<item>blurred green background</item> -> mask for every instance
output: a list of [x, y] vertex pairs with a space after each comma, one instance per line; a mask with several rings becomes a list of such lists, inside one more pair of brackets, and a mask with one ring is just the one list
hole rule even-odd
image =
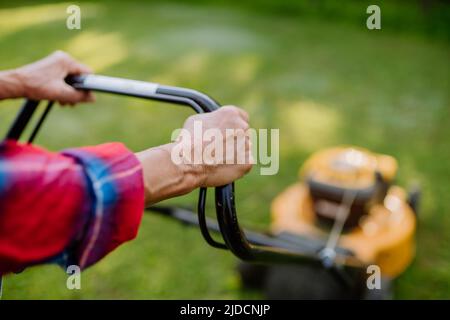
[[[96, 73], [195, 88], [208, 93], [223, 103], [241, 106], [249, 111], [253, 128], [280, 128], [280, 172], [274, 176], [260, 176], [258, 168], [237, 184], [238, 210], [243, 224], [265, 229], [269, 224], [269, 204], [279, 191], [297, 180], [297, 169], [310, 153], [317, 149], [338, 144], [353, 144], [395, 156], [400, 164], [398, 182], [402, 187], [418, 181], [424, 190], [417, 237], [417, 256], [413, 264], [395, 283], [395, 298], [450, 298], [450, 113], [449, 74], [450, 42], [449, 7], [438, 1], [242, 1], [119, 1], [77, 2], [82, 11], [82, 30], [68, 30], [65, 24], [67, 3], [53, 2], [0, 1], [0, 70], [11, 68], [36, 60], [57, 49], [65, 50], [92, 67]], [[3, 299], [103, 298], [149, 299], [262, 298], [257, 291], [242, 290], [235, 269], [236, 259], [229, 253], [212, 249], [202, 240], [199, 230], [184, 227], [158, 216], [144, 215], [138, 239], [121, 247], [82, 275], [82, 290], [66, 290], [66, 274], [56, 266], [35, 267], [5, 278]], [[172, 130], [181, 126], [190, 110], [158, 103], [98, 94], [96, 103], [75, 108], [57, 108], [50, 116], [37, 142], [53, 151], [61, 148], [121, 140], [136, 151], [169, 141]], [[381, 5], [382, 30], [369, 31], [366, 27], [366, 9], [369, 4]], [[0, 126], [2, 134], [13, 118], [20, 101], [0, 102]], [[194, 193], [168, 202], [194, 207], [198, 196]]]

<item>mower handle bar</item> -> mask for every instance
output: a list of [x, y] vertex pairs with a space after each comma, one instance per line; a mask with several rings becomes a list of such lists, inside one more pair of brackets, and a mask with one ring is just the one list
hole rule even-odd
[[[234, 183], [215, 188], [215, 200], [216, 216], [224, 244], [217, 242], [210, 236], [205, 215], [206, 188], [200, 188], [198, 210], [199, 225], [203, 236], [207, 243], [216, 248], [228, 249], [235, 255], [242, 260], [260, 263], [312, 263], [323, 264], [322, 260], [318, 254], [305, 253], [280, 247], [276, 247], [252, 244], [248, 241], [238, 222], [235, 203]], [[198, 113], [212, 112], [221, 106], [209, 96], [195, 90], [140, 81], [97, 75], [68, 76], [65, 81], [76, 89], [103, 92], [171, 103], [188, 106]], [[14, 122], [7, 134], [6, 139], [18, 140], [39, 104], [39, 101], [31, 100], [26, 100]], [[365, 265], [355, 257], [351, 255], [337, 253], [334, 260], [336, 265], [352, 268], [360, 268]], [[51, 109], [54, 102], [50, 101], [34, 129], [28, 142], [32, 142], [47, 115]]]

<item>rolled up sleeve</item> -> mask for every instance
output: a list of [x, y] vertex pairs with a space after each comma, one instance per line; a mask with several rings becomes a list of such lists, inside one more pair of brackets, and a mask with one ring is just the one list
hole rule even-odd
[[89, 147], [68, 149], [58, 153], [53, 153], [32, 145], [20, 144], [14, 141], [8, 141], [0, 145], [0, 274], [22, 269], [30, 265], [53, 261], [64, 265], [73, 264], [79, 265], [83, 269], [95, 263], [124, 242], [132, 239], [136, 236], [141, 220], [144, 207], [144, 190], [141, 166], [135, 155], [120, 143], [110, 143]]

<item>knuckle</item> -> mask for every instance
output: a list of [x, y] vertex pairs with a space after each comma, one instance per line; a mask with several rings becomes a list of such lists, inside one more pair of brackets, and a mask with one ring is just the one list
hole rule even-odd
[[57, 50], [53, 52], [52, 55], [55, 56], [59, 56], [63, 54], [64, 52], [61, 50]]
[[63, 59], [65, 58], [67, 54], [64, 52], [60, 50], [58, 50], [54, 52], [53, 55], [55, 57], [59, 59]]
[[224, 105], [223, 110], [231, 115], [234, 115], [239, 114], [239, 110], [238, 109], [236, 106], [228, 105], [229, 106], [225, 106]]
[[59, 62], [64, 63], [70, 63], [72, 59], [71, 59], [70, 55], [63, 51], [57, 51], [56, 56], [56, 58]]
[[230, 123], [230, 128], [237, 130], [237, 134], [238, 132], [240, 136], [241, 135], [245, 136], [247, 128], [247, 123], [239, 119], [235, 120], [232, 120]]
[[185, 120], [185, 124], [189, 124], [194, 122], [198, 117], [198, 115], [192, 115], [190, 116]]
[[249, 129], [249, 124], [245, 119], [244, 121], [243, 119], [239, 121], [239, 124], [240, 128], [244, 129], [245, 131]]

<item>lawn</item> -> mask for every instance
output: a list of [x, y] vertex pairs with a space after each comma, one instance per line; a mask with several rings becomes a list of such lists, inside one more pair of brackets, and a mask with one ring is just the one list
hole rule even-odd
[[[450, 43], [444, 38], [429, 38], [418, 32], [393, 31], [387, 23], [381, 31], [368, 31], [363, 20], [359, 25], [317, 16], [288, 14], [225, 5], [190, 5], [174, 2], [123, 2], [82, 2], [82, 30], [66, 30], [65, 23], [67, 3], [57, 3], [26, 5], [0, 5], [0, 70], [31, 62], [57, 49], [63, 49], [92, 67], [96, 73], [195, 88], [208, 93], [223, 103], [241, 106], [248, 111], [254, 128], [280, 128], [280, 172], [274, 176], [260, 176], [258, 167], [236, 184], [238, 212], [243, 224], [263, 228], [269, 226], [269, 204], [275, 195], [297, 179], [297, 169], [312, 151], [337, 144], [352, 144], [395, 156], [401, 164], [397, 182], [404, 187], [416, 181], [423, 187], [423, 200], [417, 236], [417, 256], [413, 264], [398, 280], [395, 287], [396, 298], [450, 298], [450, 65]], [[201, 237], [199, 230], [184, 227], [161, 217], [146, 214], [137, 239], [121, 247], [82, 275], [82, 291], [66, 290], [66, 274], [56, 266], [35, 267], [5, 278], [3, 298], [8, 299], [121, 299], [233, 299], [262, 297], [256, 292], [242, 290], [234, 268], [237, 261], [231, 254], [208, 247]], [[119, 140], [135, 151], [168, 142], [173, 129], [180, 127], [191, 111], [158, 103], [98, 94], [96, 103], [75, 108], [59, 108], [52, 113], [36, 142], [52, 150]], [[2, 134], [18, 109], [19, 101], [2, 101], [0, 105], [0, 126]], [[195, 207], [196, 193], [169, 202]]]

